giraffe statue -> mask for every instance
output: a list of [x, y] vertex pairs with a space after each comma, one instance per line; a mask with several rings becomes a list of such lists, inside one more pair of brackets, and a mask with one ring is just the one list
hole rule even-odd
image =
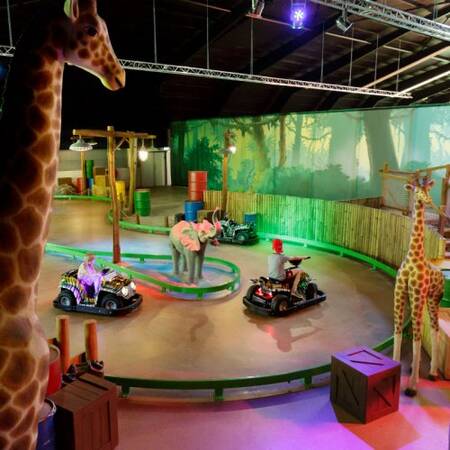
[[48, 230], [51, 201], [56, 176], [60, 135], [62, 82], [64, 63], [72, 64], [95, 74], [110, 91], [122, 88], [125, 82], [125, 73], [112, 49], [105, 23], [97, 14], [96, 0], [65, 0], [60, 0], [41, 7], [43, 13], [29, 28], [18, 43], [4, 94], [3, 115], [0, 124], [1, 159], [0, 170], [0, 409], [0, 450], [33, 450], [36, 446], [38, 414], [45, 396], [48, 374], [48, 345], [35, 311], [38, 277]]
[[435, 182], [425, 177], [422, 182], [418, 179], [412, 184], [405, 185], [405, 189], [414, 192], [414, 220], [412, 228], [408, 252], [398, 271], [395, 284], [394, 297], [394, 341], [393, 360], [400, 361], [403, 322], [406, 302], [409, 301], [411, 311], [413, 338], [413, 355], [412, 370], [405, 393], [408, 397], [416, 395], [419, 375], [421, 344], [421, 336], [424, 306], [427, 303], [431, 327], [432, 352], [429, 379], [436, 380], [437, 376], [437, 361], [439, 324], [438, 320], [439, 306], [444, 290], [444, 277], [441, 271], [430, 263], [425, 257], [424, 244], [424, 212], [426, 204], [433, 204], [429, 191]]

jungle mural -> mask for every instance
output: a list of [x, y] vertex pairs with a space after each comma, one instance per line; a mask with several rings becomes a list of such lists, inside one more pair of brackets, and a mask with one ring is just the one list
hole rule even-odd
[[198, 120], [172, 123], [172, 169], [173, 185], [187, 185], [187, 170], [208, 170], [208, 188], [220, 190], [222, 181], [223, 134], [228, 128], [234, 132], [237, 152], [229, 157], [229, 191], [290, 195], [337, 200], [380, 196], [380, 180], [379, 171], [386, 162], [392, 169], [409, 170], [450, 163], [450, 106], [439, 106], [317, 113], [295, 113], [247, 117]]

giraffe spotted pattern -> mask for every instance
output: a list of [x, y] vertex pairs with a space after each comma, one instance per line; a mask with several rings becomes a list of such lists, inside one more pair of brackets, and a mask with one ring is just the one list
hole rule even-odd
[[57, 169], [60, 133], [62, 80], [64, 64], [68, 62], [97, 75], [107, 88], [115, 91], [125, 85], [125, 73], [111, 47], [106, 25], [97, 13], [95, 0], [66, 0], [63, 10], [50, 5], [41, 15], [18, 42], [5, 93], [3, 115], [0, 124], [0, 140], [9, 144], [1, 149], [0, 184], [0, 277], [0, 450], [35, 450], [38, 415], [46, 393], [48, 373], [48, 345], [35, 312], [38, 277], [49, 224], [50, 207]]
[[424, 223], [425, 205], [432, 202], [429, 191], [434, 183], [425, 178], [421, 184], [418, 179], [414, 185], [405, 185], [406, 189], [412, 191], [414, 196], [414, 216], [408, 252], [397, 273], [394, 292], [394, 359], [400, 361], [400, 350], [406, 303], [409, 301], [411, 316], [413, 339], [413, 357], [412, 372], [406, 392], [410, 396], [415, 395], [419, 374], [421, 337], [424, 309], [426, 303], [427, 305], [432, 333], [432, 352], [430, 378], [435, 378], [437, 374], [437, 338], [439, 330], [438, 316], [440, 303], [444, 288], [444, 277], [441, 271], [430, 263], [425, 257], [424, 242]]

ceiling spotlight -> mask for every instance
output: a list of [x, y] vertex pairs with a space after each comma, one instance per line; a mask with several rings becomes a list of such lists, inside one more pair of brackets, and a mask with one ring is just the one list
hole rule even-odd
[[345, 33], [352, 27], [353, 23], [348, 20], [347, 15], [347, 11], [344, 9], [341, 16], [336, 20], [336, 24], [337, 28], [341, 30], [344, 34]]
[[81, 152], [93, 150], [92, 144], [89, 143], [84, 141], [82, 137], [80, 136], [77, 141], [69, 146], [69, 150]]
[[291, 27], [294, 29], [299, 29], [303, 28], [303, 24], [305, 16], [305, 12], [306, 0], [301, 1], [297, 0], [291, 0], [291, 14], [290, 12]]
[[262, 14], [265, 4], [264, 0], [252, 0], [252, 13], [255, 15], [260, 17]]

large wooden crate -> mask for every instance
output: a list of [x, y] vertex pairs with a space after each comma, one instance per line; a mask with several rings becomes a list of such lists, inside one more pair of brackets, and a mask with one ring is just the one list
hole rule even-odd
[[[450, 381], [450, 308], [440, 308], [439, 313], [439, 324], [438, 347], [438, 368], [444, 378]], [[422, 345], [431, 358], [431, 331], [429, 315], [426, 307], [425, 306], [424, 315], [424, 323], [422, 337]]]
[[337, 404], [360, 420], [365, 423], [398, 410], [400, 390], [400, 373], [401, 367], [399, 363], [367, 347], [360, 346], [332, 355], [331, 370], [331, 401]]
[[115, 385], [101, 378], [86, 373], [78, 380], [66, 386], [49, 397], [57, 405], [57, 411], [55, 417], [55, 424], [57, 448], [67, 450], [113, 450], [118, 444], [117, 397], [117, 389]]

